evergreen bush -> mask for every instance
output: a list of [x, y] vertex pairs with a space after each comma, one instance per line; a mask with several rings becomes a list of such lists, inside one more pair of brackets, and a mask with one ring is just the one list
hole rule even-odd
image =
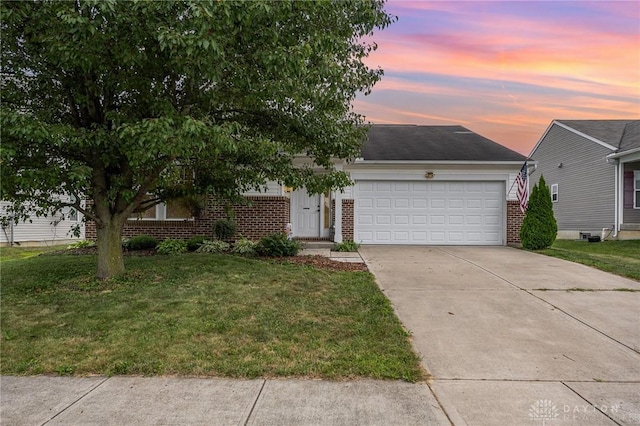
[[554, 216], [550, 191], [542, 175], [539, 181], [533, 188], [529, 200], [525, 217], [520, 232], [520, 237], [524, 248], [531, 250], [539, 250], [550, 246], [555, 241], [557, 234], [557, 223]]
[[214, 223], [214, 232], [216, 236], [219, 240], [224, 241], [231, 240], [235, 236], [236, 232], [236, 222], [232, 219], [220, 219]]
[[141, 235], [132, 237], [129, 241], [128, 245], [129, 250], [143, 250], [154, 249], [158, 244], [157, 239], [151, 236], [147, 235]]

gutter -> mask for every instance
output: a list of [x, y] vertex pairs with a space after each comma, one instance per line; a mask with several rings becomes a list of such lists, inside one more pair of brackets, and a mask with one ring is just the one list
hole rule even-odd
[[517, 165], [521, 166], [526, 160], [518, 161], [478, 161], [466, 160], [462, 161], [456, 160], [366, 160], [362, 158], [357, 158], [351, 165], [432, 165]]
[[607, 160], [611, 159], [615, 159], [631, 154], [638, 152], [640, 152], [640, 146], [639, 148], [635, 148], [628, 150], [620, 152], [610, 154], [606, 156]]

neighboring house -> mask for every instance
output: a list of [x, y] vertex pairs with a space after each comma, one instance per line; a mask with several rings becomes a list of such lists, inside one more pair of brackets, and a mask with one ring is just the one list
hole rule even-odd
[[[16, 224], [10, 220], [5, 226], [1, 226], [0, 235], [0, 246], [9, 246], [13, 245], [26, 246], [36, 246], [60, 244], [65, 244], [81, 240], [85, 238], [85, 227], [82, 221], [82, 215], [74, 209], [66, 208], [63, 213], [52, 216], [43, 216], [39, 217], [34, 214], [25, 222], [20, 222]], [[4, 201], [0, 201], [0, 217], [8, 216], [7, 208], [11, 203]], [[80, 225], [80, 236], [76, 237], [72, 235], [72, 228], [77, 225]], [[65, 217], [64, 221], [62, 218], [63, 214]]]
[[551, 190], [554, 213], [558, 224], [558, 238], [579, 239], [594, 235], [610, 238], [627, 239], [640, 239], [640, 120], [554, 120], [546, 130], [529, 156], [537, 162], [537, 170], [531, 176], [531, 186], [543, 175]]
[[[330, 191], [324, 194], [310, 195], [303, 188], [294, 190], [272, 182], [266, 185], [264, 192], [245, 193], [250, 205], [234, 207], [239, 235], [252, 239], [257, 239], [271, 232], [282, 231], [291, 223], [294, 237], [304, 239], [351, 240], [365, 244], [503, 245], [519, 241], [519, 230], [522, 218], [513, 184], [526, 157], [459, 126], [374, 125], [370, 130], [360, 158], [350, 163], [336, 159], [336, 167], [349, 173], [355, 184], [342, 191]], [[225, 216], [223, 207], [210, 202], [195, 218], [187, 210], [161, 205], [144, 217], [130, 220], [124, 230], [124, 237], [147, 233], [159, 238], [187, 238], [194, 235], [213, 236], [213, 222]], [[87, 223], [87, 238], [95, 238], [95, 225]]]

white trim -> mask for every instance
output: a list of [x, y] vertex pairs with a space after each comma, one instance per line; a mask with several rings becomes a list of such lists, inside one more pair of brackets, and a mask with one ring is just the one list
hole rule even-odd
[[561, 127], [574, 133], [589, 140], [609, 149], [615, 152], [618, 148], [602, 141], [596, 138], [581, 132], [567, 125], [560, 122], [554, 120], [554, 123]]
[[182, 221], [193, 221], [195, 217], [191, 216], [182, 218], [166, 218], [167, 210], [167, 206], [166, 202], [156, 204], [153, 208], [155, 209], [155, 217], [152, 218], [148, 217], [130, 217], [126, 219], [129, 221]]
[[479, 161], [441, 160], [364, 160], [360, 158], [351, 163], [354, 165], [416, 165], [420, 166], [425, 165], [503, 165], [507, 166], [512, 165], [516, 165], [521, 166], [525, 160], [511, 161]]
[[356, 172], [352, 171], [350, 174], [352, 180], [356, 181], [363, 180], [387, 180], [436, 181], [502, 181], [507, 182], [510, 178], [510, 173], [483, 173], [457, 172], [453, 173], [449, 171], [434, 171], [433, 178], [425, 178], [425, 170], [403, 171], [396, 170], [385, 172], [378, 171], [376, 172]]
[[[343, 216], [342, 213], [342, 192], [338, 190], [334, 192], [335, 208], [335, 212], [334, 235], [334, 242], [339, 243], [343, 242], [342, 225]], [[354, 219], [355, 222], [355, 216]]]
[[[604, 142], [598, 139], [576, 130], [567, 125], [560, 122], [554, 119], [547, 128], [541, 137], [531, 151], [529, 155], [531, 157], [533, 157], [535, 152], [538, 148], [541, 143], [545, 138], [553, 126], [555, 124], [562, 128], [596, 143], [613, 151], [616, 151], [618, 148]], [[612, 155], [611, 153], [607, 156]]]
[[619, 229], [619, 225], [621, 221], [620, 216], [620, 212], [622, 211], [621, 200], [622, 196], [621, 191], [620, 179], [619, 177], [621, 166], [619, 161], [616, 161], [614, 169], [614, 217], [613, 234], [612, 238], [616, 239]]
[[637, 186], [638, 181], [640, 178], [640, 170], [635, 170], [633, 171], [634, 175], [634, 186], [633, 195], [634, 209], [640, 209], [640, 205], [637, 205], [636, 201], [638, 200], [638, 192], [640, 192], [640, 187]]
[[529, 157], [532, 157], [534, 153], [538, 148], [541, 143], [547, 135], [550, 130], [554, 124], [555, 122], [555, 120], [553, 120], [548, 126], [544, 132], [541, 137], [533, 148], [530, 152]]
[[635, 148], [628, 150], [614, 153], [607, 155], [607, 158], [612, 158], [610, 159], [618, 158], [637, 153], [640, 153], [640, 146], [639, 148]]

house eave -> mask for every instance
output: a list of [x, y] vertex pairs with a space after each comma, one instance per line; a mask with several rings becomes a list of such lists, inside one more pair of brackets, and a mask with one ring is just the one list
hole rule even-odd
[[605, 157], [608, 159], [616, 159], [630, 155], [640, 152], [640, 147], [620, 152], [610, 154]]
[[526, 161], [533, 163], [533, 162], [527, 160], [521, 161], [482, 161], [460, 160], [366, 160], [359, 158], [352, 163], [354, 165], [486, 165], [521, 166]]

